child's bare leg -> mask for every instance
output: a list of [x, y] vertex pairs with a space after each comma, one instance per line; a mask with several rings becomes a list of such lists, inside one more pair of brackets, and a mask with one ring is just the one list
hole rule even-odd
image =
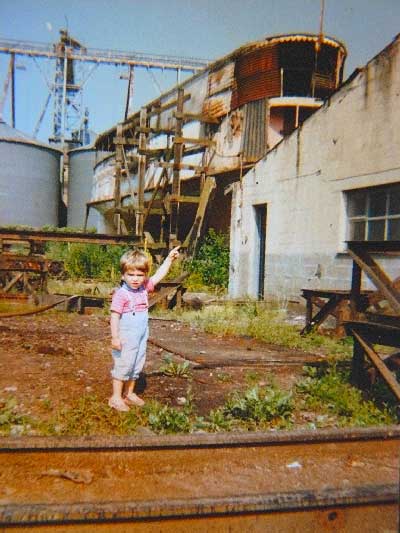
[[124, 399], [128, 405], [130, 405], [143, 406], [145, 402], [137, 395], [134, 392], [134, 391], [136, 380], [129, 380], [125, 382], [124, 393]]
[[122, 397], [122, 395], [124, 384], [123, 380], [116, 379], [114, 378], [112, 382], [113, 388], [113, 393], [109, 401], [109, 406], [119, 411], [128, 411], [129, 409]]

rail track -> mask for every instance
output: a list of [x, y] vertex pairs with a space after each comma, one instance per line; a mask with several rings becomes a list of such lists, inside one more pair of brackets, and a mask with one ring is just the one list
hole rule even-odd
[[312, 532], [398, 532], [400, 426], [380, 428], [234, 434], [198, 434], [186, 436], [158, 436], [67, 438], [22, 437], [2, 438], [0, 444], [0, 531], [48, 531], [179, 532]]

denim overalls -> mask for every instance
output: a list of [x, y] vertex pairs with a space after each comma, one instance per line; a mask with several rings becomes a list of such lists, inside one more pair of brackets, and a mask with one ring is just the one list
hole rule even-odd
[[129, 312], [122, 313], [120, 319], [120, 337], [122, 346], [122, 350], [112, 350], [114, 365], [111, 374], [113, 378], [124, 381], [129, 380], [136, 380], [143, 368], [146, 356], [146, 347], [149, 333], [148, 320], [148, 310], [135, 311], [135, 293], [136, 291], [123, 286], [121, 290], [126, 290], [130, 296], [131, 304]]

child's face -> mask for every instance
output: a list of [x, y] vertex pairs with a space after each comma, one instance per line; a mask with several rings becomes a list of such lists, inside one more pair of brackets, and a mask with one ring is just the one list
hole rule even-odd
[[146, 276], [144, 272], [140, 270], [136, 269], [128, 269], [123, 275], [122, 277], [129, 287], [133, 289], [137, 289], [142, 285], [144, 281]]

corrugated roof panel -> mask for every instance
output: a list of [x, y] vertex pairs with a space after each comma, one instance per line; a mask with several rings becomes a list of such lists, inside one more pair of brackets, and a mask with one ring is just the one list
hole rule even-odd
[[237, 82], [237, 87], [232, 94], [231, 108], [234, 109], [252, 101], [267, 97], [279, 96], [281, 91], [281, 79], [279, 71], [273, 71], [271, 72], [261, 72], [251, 77], [245, 78]]
[[280, 85], [281, 81], [280, 77], [278, 45], [271, 45], [266, 47], [253, 50], [236, 60], [235, 73], [236, 83], [232, 95], [231, 107], [234, 109], [249, 102], [270, 96], [279, 96], [281, 89]]

